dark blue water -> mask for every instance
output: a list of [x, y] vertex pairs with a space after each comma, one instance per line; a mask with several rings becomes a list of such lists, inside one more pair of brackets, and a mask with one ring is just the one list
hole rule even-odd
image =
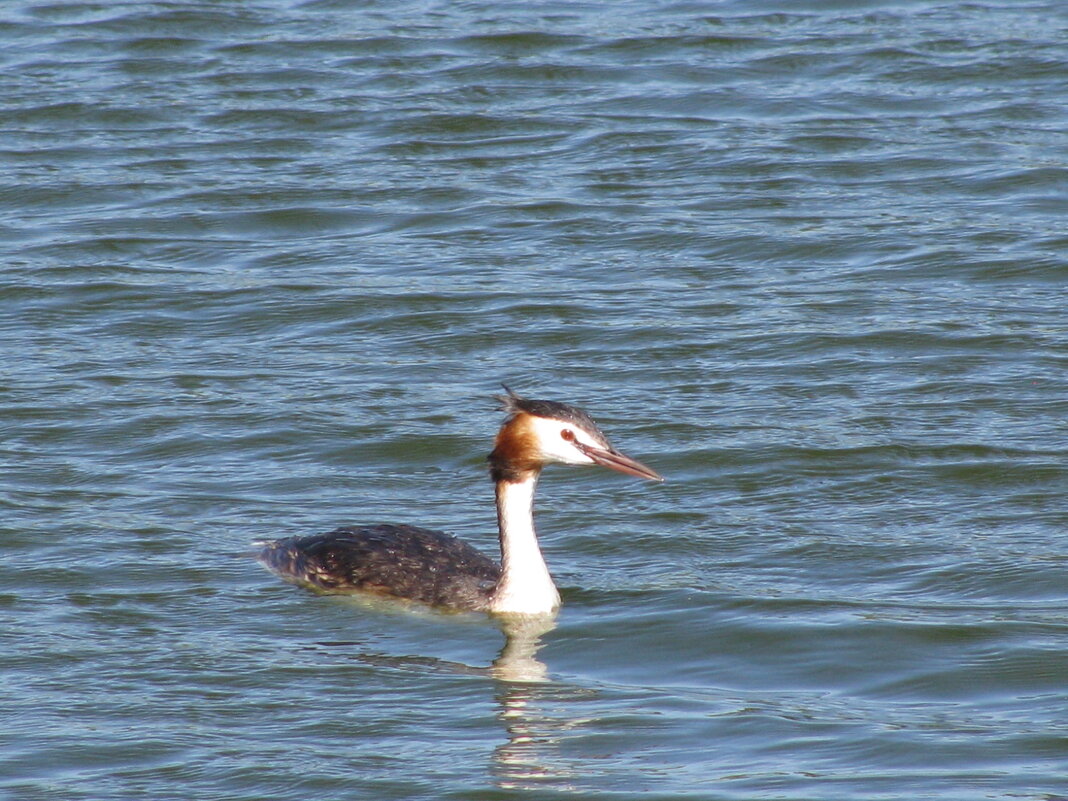
[[[1068, 7], [1061, 3], [799, 2], [637, 3], [19, 2], [0, 7], [0, 580], [2, 700], [0, 794], [17, 801], [124, 799], [515, 799], [1055, 799], [1068, 795], [1068, 317]], [[585, 407], [619, 446], [669, 478], [658, 486], [602, 472], [557, 468], [542, 479], [538, 530], [565, 604], [552, 630], [503, 630], [491, 621], [313, 595], [282, 583], [249, 558], [252, 540], [328, 530], [339, 523], [402, 521], [449, 530], [492, 552], [495, 520], [484, 460], [500, 418], [489, 397], [499, 385]]]

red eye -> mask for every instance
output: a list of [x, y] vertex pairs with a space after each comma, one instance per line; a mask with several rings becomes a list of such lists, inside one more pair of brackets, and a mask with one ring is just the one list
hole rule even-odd
[[561, 437], [565, 440], [572, 442], [576, 441], [575, 440], [575, 436], [573, 432], [569, 429], [565, 429], [561, 431]]

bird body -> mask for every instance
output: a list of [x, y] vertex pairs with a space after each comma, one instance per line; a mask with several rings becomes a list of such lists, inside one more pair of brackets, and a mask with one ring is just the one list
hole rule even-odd
[[497, 435], [493, 452], [488, 457], [491, 475], [495, 483], [501, 559], [500, 564], [450, 534], [408, 525], [385, 524], [339, 528], [326, 534], [290, 538], [264, 543], [259, 559], [285, 579], [327, 593], [367, 593], [405, 599], [444, 609], [502, 614], [547, 615], [556, 611], [561, 600], [538, 544], [533, 519], [533, 497], [541, 469], [548, 464], [597, 464], [647, 479], [662, 480], [658, 473], [613, 449], [592, 419], [576, 407], [552, 401], [526, 400], [506, 388], [507, 395], [498, 397], [509, 416]]
[[290, 538], [265, 544], [261, 558], [271, 569], [295, 583], [326, 593], [368, 593], [407, 599], [431, 606], [483, 610], [488, 608], [489, 593], [500, 579], [500, 565], [470, 545], [446, 533], [409, 525], [379, 524], [341, 527], [325, 534]]

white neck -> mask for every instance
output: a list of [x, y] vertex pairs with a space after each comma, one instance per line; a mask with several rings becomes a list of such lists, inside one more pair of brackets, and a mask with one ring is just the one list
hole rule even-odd
[[543, 558], [534, 529], [533, 512], [533, 497], [538, 475], [534, 473], [520, 482], [499, 481], [496, 486], [496, 498], [502, 557], [502, 576], [490, 601], [490, 612], [506, 614], [545, 615], [553, 613], [559, 607], [560, 597]]

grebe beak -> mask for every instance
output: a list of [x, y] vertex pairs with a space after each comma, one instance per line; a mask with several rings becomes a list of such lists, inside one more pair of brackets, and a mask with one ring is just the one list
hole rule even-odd
[[605, 450], [582, 444], [577, 441], [573, 443], [587, 456], [599, 465], [633, 476], [663, 482], [664, 478], [654, 470], [627, 456], [614, 450]]

